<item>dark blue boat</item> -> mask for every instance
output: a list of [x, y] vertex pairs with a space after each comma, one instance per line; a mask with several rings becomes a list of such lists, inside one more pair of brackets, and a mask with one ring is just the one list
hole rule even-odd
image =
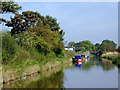
[[82, 60], [81, 55], [76, 55], [75, 58], [75, 60], [81, 60], [81, 58]]
[[80, 63], [82, 59], [81, 55], [76, 55], [74, 59], [73, 58], [73, 63], [76, 62]]

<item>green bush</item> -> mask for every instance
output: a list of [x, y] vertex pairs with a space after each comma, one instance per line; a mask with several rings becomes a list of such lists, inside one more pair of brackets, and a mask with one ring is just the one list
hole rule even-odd
[[18, 45], [14, 37], [13, 38], [9, 32], [7, 32], [3, 34], [2, 37], [2, 60], [7, 63], [9, 59], [10, 60], [13, 59], [14, 56], [17, 51], [18, 47]]
[[117, 55], [101, 55], [101, 58], [106, 58], [104, 59], [112, 60], [112, 63], [115, 64], [120, 68], [120, 55], [119, 54]]

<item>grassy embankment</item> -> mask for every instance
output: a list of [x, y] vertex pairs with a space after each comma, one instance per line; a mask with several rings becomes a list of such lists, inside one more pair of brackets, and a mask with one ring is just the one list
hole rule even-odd
[[[9, 33], [3, 33], [2, 36], [2, 61], [3, 71], [2, 69], [3, 78], [4, 82], [6, 82], [10, 80], [15, 80], [16, 78], [20, 78], [22, 76], [30, 75], [30, 74], [38, 72], [42, 72], [42, 70], [43, 70], [54, 67], [59, 66], [67, 62], [67, 60], [71, 60], [69, 59], [73, 57], [71, 56], [75, 54], [74, 53], [65, 51], [64, 48], [63, 43], [59, 40], [61, 39], [54, 39], [56, 40], [51, 39], [52, 41], [51, 41], [49, 39], [49, 43], [47, 40], [48, 40], [48, 36], [43, 35], [44, 38], [47, 38], [47, 39], [43, 39], [42, 37], [32, 36], [25, 36], [29, 34], [26, 34], [22, 33], [22, 36], [17, 38], [16, 38], [13, 36], [8, 32]], [[36, 39], [40, 39], [41, 40], [36, 40]], [[52, 42], [53, 41], [55, 41], [55, 42], [52, 43]], [[51, 33], [53, 33], [52, 30]], [[45, 33], [48, 31], [44, 32]], [[33, 40], [30, 39], [32, 38]]]
[[[72, 64], [71, 62], [67, 62], [67, 64], [65, 63], [63, 64], [59, 66], [57, 66], [54, 68], [48, 69], [50, 70], [45, 70], [44, 72], [40, 73], [36, 73], [31, 76], [27, 76], [26, 78], [26, 76], [19, 80], [16, 80], [9, 83], [11, 84], [4, 84], [4, 88], [45, 88], [43, 87], [50, 88], [56, 88], [60, 87], [57, 85], [61, 84], [59, 82], [62, 81], [63, 77], [61, 79], [61, 72], [63, 75], [63, 68], [67, 68], [73, 65]], [[39, 85], [36, 83], [40, 82]], [[64, 61], [66, 62], [68, 60]], [[47, 85], [46, 83], [47, 81]], [[58, 84], [57, 82], [58, 81]]]
[[50, 68], [55, 68], [57, 66], [61, 66], [63, 64], [67, 63], [74, 54], [74, 53], [66, 51], [64, 51], [65, 55], [64, 57], [58, 57], [54, 56], [51, 52], [51, 55], [46, 56], [36, 52], [35, 51], [29, 52], [25, 50], [19, 50], [21, 51], [17, 52], [13, 59], [6, 64], [3, 64], [3, 76], [4, 82], [6, 82], [10, 80], [15, 80], [16, 78], [20, 78], [22, 76], [28, 75], [38, 72], [42, 73], [43, 70], [46, 70]]
[[105, 61], [105, 59], [111, 60], [114, 65], [115, 63], [118, 67], [119, 69], [120, 67], [120, 54], [110, 54], [106, 55], [108, 54], [103, 54], [102, 56], [101, 54], [101, 59]]

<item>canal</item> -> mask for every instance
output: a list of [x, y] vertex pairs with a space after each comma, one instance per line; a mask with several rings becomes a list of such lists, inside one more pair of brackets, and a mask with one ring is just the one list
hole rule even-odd
[[35, 74], [31, 76], [25, 77], [23, 79], [7, 83], [3, 85], [3, 88], [118, 88], [118, 68], [114, 65], [108, 60], [107, 62], [106, 60], [103, 62], [98, 59], [99, 58], [93, 57], [91, 58], [90, 58], [85, 62], [80, 65], [74, 64], [71, 61], [71, 65], [68, 65], [68, 67], [64, 67], [56, 68], [58, 70], [50, 70], [46, 72], [52, 72], [48, 74], [50, 75], [46, 74], [48, 73], [42, 74], [43, 73], [37, 74]]

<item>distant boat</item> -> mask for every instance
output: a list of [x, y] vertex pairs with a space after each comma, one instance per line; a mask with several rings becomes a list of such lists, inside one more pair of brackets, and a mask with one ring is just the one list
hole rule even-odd
[[84, 61], [88, 60], [89, 55], [85, 54], [82, 54], [81, 57], [82, 57], [82, 61], [86, 62]]
[[85, 61], [86, 56], [83, 54], [80, 56], [82, 57], [82, 61]]

